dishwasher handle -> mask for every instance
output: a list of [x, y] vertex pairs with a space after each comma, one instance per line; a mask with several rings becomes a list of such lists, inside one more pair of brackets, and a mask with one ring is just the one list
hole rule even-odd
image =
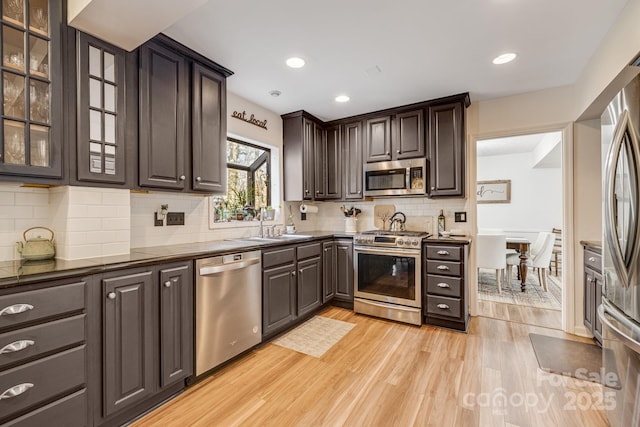
[[256, 258], [237, 262], [220, 265], [212, 266], [205, 266], [199, 269], [199, 276], [205, 276], [224, 272], [236, 270], [244, 268], [260, 263], [260, 258]]

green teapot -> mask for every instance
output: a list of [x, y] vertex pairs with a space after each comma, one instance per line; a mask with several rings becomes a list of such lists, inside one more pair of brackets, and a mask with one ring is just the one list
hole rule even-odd
[[[23, 236], [25, 242], [16, 242], [18, 246], [18, 251], [24, 260], [43, 260], [55, 257], [54, 233], [51, 229], [44, 227], [33, 227], [24, 231]], [[27, 239], [27, 233], [36, 229], [40, 229], [48, 231], [51, 235], [50, 239], [43, 238], [39, 235], [35, 238]]]

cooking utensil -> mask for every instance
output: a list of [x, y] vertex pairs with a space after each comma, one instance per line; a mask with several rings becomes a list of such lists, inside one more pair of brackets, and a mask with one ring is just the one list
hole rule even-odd
[[[30, 260], [43, 260], [55, 257], [54, 233], [51, 229], [44, 227], [31, 227], [23, 232], [23, 236], [24, 242], [16, 242], [18, 246], [18, 251], [21, 255], [23, 259]], [[39, 229], [48, 231], [51, 235], [50, 239], [43, 238], [39, 235], [35, 238], [27, 239], [27, 232], [38, 229]]]

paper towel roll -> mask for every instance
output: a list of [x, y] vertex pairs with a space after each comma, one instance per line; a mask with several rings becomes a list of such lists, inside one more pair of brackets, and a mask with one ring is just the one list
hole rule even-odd
[[316, 213], [318, 212], [318, 208], [315, 206], [303, 204], [301, 204], [300, 207], [300, 212], [303, 213]]

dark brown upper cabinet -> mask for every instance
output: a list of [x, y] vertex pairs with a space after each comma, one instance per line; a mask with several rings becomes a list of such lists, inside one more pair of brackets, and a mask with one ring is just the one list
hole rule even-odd
[[315, 198], [318, 200], [341, 199], [342, 194], [341, 139], [340, 126], [333, 126], [325, 130], [318, 131], [316, 126], [315, 155]]
[[316, 140], [319, 139], [321, 144], [323, 139], [326, 135], [319, 120], [304, 111], [298, 111], [282, 116], [283, 122], [283, 155], [284, 161], [283, 168], [285, 172], [284, 181], [284, 201], [290, 201], [313, 200], [315, 195], [316, 151]]
[[63, 140], [62, 127], [63, 115], [62, 53], [61, 44], [64, 25], [63, 14], [64, 2], [51, 0], [21, 0], [13, 2], [4, 2], [0, 19], [2, 30], [0, 34], [3, 58], [0, 68], [2, 73], [2, 97], [3, 107], [0, 119], [2, 127], [0, 134], [0, 175], [6, 180], [28, 182], [58, 182], [63, 176]]
[[391, 116], [382, 116], [369, 119], [365, 121], [365, 138], [366, 144], [367, 162], [387, 161], [392, 159], [391, 124]]
[[424, 109], [420, 109], [412, 111], [397, 114], [395, 117], [396, 137], [393, 141], [394, 152], [393, 159], [401, 159], [421, 157], [425, 157], [425, 142], [424, 119]]
[[226, 163], [226, 79], [221, 75], [197, 63], [194, 62], [192, 76], [192, 119], [193, 189], [218, 194], [226, 193], [227, 182]]
[[185, 57], [155, 41], [150, 41], [139, 49], [139, 103], [140, 107], [139, 138], [139, 186], [177, 190], [186, 190], [189, 176], [187, 153], [189, 135], [187, 126], [188, 114], [188, 63]]
[[450, 197], [465, 197], [465, 148], [464, 101], [428, 106], [429, 126], [429, 151], [428, 155], [430, 176], [430, 186], [429, 197], [435, 197], [445, 196]]
[[[129, 53], [89, 35], [74, 30], [69, 37], [69, 45], [75, 45], [75, 51], [77, 68], [69, 73], [77, 72], [75, 76], [77, 95], [76, 133], [74, 149], [69, 150], [70, 164], [70, 184], [94, 185], [129, 188], [133, 186], [135, 169], [137, 129], [137, 94], [135, 88], [137, 66], [135, 53]], [[133, 114], [126, 113], [133, 110]]]
[[362, 122], [358, 121], [345, 124], [342, 126], [343, 130], [342, 146], [343, 172], [340, 176], [344, 177], [344, 187], [343, 195], [344, 199], [363, 199], [363, 151]]
[[165, 36], [161, 35], [139, 48], [139, 187], [193, 192], [226, 193], [226, 79], [232, 72], [212, 62]]

